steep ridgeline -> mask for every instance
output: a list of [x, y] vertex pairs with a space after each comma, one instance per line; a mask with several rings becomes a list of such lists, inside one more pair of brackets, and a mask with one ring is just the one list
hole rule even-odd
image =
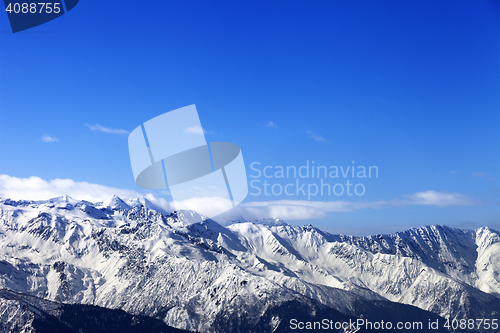
[[[280, 220], [247, 221], [239, 219], [225, 228], [209, 219], [199, 223], [192, 223], [198, 217], [195, 212], [184, 211], [168, 213], [145, 199], [124, 201], [115, 196], [104, 202], [93, 203], [75, 200], [67, 196], [45, 201], [28, 201], [0, 200], [0, 288], [24, 294], [23, 298], [1, 295], [0, 302], [10, 302], [0, 319], [3, 325], [8, 317], [16, 318], [28, 328], [26, 318], [50, 318], [73, 329], [72, 323], [64, 323], [53, 313], [40, 308], [34, 300], [45, 299], [62, 308], [66, 304], [92, 305], [108, 309], [120, 309], [133, 316], [146, 316], [158, 319], [175, 328], [203, 332], [290, 332], [290, 319], [309, 321], [327, 319], [336, 322], [361, 319], [376, 321], [422, 321], [426, 326], [429, 321], [452, 319], [500, 318], [500, 235], [487, 227], [473, 231], [437, 226], [423, 227], [389, 235], [358, 237], [327, 234], [311, 226], [293, 227]], [[23, 305], [27, 310], [25, 318], [19, 310]]]

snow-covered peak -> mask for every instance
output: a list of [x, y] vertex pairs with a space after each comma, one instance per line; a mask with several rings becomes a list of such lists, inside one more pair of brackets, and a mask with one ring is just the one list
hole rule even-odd
[[228, 226], [232, 224], [241, 223], [245, 223], [249, 221], [242, 216], [235, 216], [223, 214], [222, 214], [218, 216], [213, 218], [212, 219], [222, 225]]
[[493, 244], [500, 242], [500, 234], [496, 231], [486, 226], [480, 228], [476, 230], [476, 243], [479, 249], [483, 249]]
[[[188, 232], [187, 227], [194, 224], [201, 223], [209, 218], [192, 210], [178, 210], [180, 211], [175, 211], [169, 215], [167, 221], [169, 225], [178, 230], [184, 232]], [[216, 224], [218, 223], [211, 221]]]
[[50, 199], [44, 202], [48, 202], [56, 204], [56, 203], [60, 204], [61, 203], [68, 203], [74, 205], [79, 202], [79, 201], [75, 199], [68, 195], [64, 195], [62, 196]]
[[267, 226], [286, 226], [290, 225], [280, 218], [273, 218], [251, 219], [245, 219], [244, 217], [240, 216], [239, 217], [229, 218], [223, 220], [222, 224], [226, 225], [230, 225], [242, 223], [249, 223], [262, 225]]
[[265, 225], [270, 226], [284, 226], [289, 225], [286, 223], [280, 218], [262, 218], [264, 219], [256, 220], [252, 221], [253, 223]]
[[71, 210], [76, 205], [81, 201], [79, 201], [73, 198], [68, 195], [65, 195], [58, 197], [47, 200], [37, 201], [32, 202], [40, 205], [44, 205], [51, 208], [53, 207], [62, 209], [66, 209]]
[[97, 203], [96, 206], [98, 206], [101, 208], [108, 208], [114, 211], [125, 211], [130, 209], [130, 207], [127, 203], [117, 196], [113, 195], [101, 203]]
[[131, 207], [141, 206], [141, 205], [151, 210], [154, 210], [166, 215], [170, 214], [171, 213], [167, 211], [161, 207], [155, 204], [146, 198], [142, 197], [139, 198], [129, 199], [126, 200], [126, 203]]

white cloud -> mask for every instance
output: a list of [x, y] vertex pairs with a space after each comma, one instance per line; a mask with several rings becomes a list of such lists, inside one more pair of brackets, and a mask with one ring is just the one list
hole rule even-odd
[[296, 200], [256, 201], [243, 203], [230, 212], [230, 215], [239, 215], [249, 219], [269, 217], [279, 217], [285, 220], [297, 220], [321, 218], [326, 217], [328, 213], [337, 212], [345, 212], [363, 209], [380, 209], [400, 206], [413, 205], [427, 205], [439, 207], [454, 206], [470, 206], [479, 204], [480, 203], [465, 195], [457, 193], [450, 193], [430, 191], [416, 193], [411, 195], [404, 195], [400, 198], [389, 200], [367, 201], [318, 201]]
[[296, 200], [279, 200], [275, 201], [266, 201], [256, 202], [258, 201], [244, 203], [237, 207], [237, 214], [250, 218], [279, 217], [285, 220], [296, 220], [322, 218], [327, 216], [327, 213], [334, 212], [344, 212], [367, 208], [371, 208], [375, 209], [382, 208], [385, 202], [381, 201], [369, 202], [332, 201], [318, 201]]
[[323, 136], [315, 134], [314, 132], [310, 131], [306, 131], [306, 133], [307, 135], [308, 133], [309, 137], [318, 142], [325, 142], [327, 141]]
[[276, 128], [277, 128], [277, 126], [273, 121], [269, 121], [266, 125], [267, 127]]
[[137, 198], [143, 195], [133, 190], [116, 188], [85, 182], [76, 182], [70, 179], [55, 179], [47, 181], [38, 177], [20, 178], [10, 176], [3, 174], [0, 177], [0, 196], [17, 200], [21, 199], [28, 200], [45, 200], [61, 196], [66, 194], [78, 200], [85, 200], [93, 202], [101, 201], [115, 194], [122, 198]]
[[171, 203], [172, 210], [193, 210], [201, 214], [212, 217], [218, 214], [219, 212], [224, 211], [229, 207], [231, 207], [231, 201], [223, 197], [209, 196], [203, 197], [194, 197], [186, 200], [180, 201], [175, 201]]
[[55, 137], [52, 137], [47, 135], [43, 135], [41, 139], [44, 142], [49, 143], [53, 142], [57, 142], [59, 140]]
[[398, 199], [391, 201], [396, 205], [431, 205], [439, 207], [450, 206], [469, 206], [477, 204], [477, 202], [470, 198], [462, 194], [456, 193], [450, 193], [431, 191], [420, 192], [410, 195], [403, 195], [403, 199]]
[[320, 208], [317, 207], [313, 204], [303, 204], [299, 202], [295, 202], [291, 201], [291, 203], [276, 201], [274, 202], [251, 202], [242, 204], [235, 209], [238, 213], [237, 214], [249, 219], [272, 217], [279, 217], [285, 220], [298, 220], [322, 218], [326, 216], [326, 212]]
[[94, 125], [92, 125], [86, 124], [86, 125], [90, 130], [95, 131], [99, 131], [110, 134], [114, 134], [125, 135], [129, 134], [129, 132], [125, 130], [121, 129], [117, 129], [107, 128], [98, 124]]
[[190, 134], [197, 134], [199, 135], [208, 134], [211, 132], [208, 132], [205, 130], [200, 126], [193, 126], [185, 129], [184, 132]]
[[[472, 206], [480, 203], [463, 194], [431, 191], [424, 191], [409, 195], [404, 195], [397, 199], [373, 201], [325, 201], [289, 200], [263, 201], [256, 201], [243, 203], [228, 212], [223, 217], [233, 216], [237, 215], [249, 219], [271, 217], [279, 217], [285, 220], [296, 220], [313, 219], [326, 217], [328, 213], [353, 211], [361, 209], [379, 209], [410, 205], [421, 205], [441, 207], [452, 206]], [[106, 186], [85, 182], [77, 182], [71, 179], [55, 179], [47, 181], [37, 177], [21, 178], [0, 174], [0, 197], [9, 198], [17, 200], [46, 200], [64, 195], [68, 195], [76, 199], [94, 202], [105, 200], [114, 194], [124, 199], [128, 199], [144, 197], [167, 211], [190, 208], [194, 210], [205, 211], [212, 209], [219, 211], [218, 206], [227, 207], [227, 199], [212, 197], [193, 198], [180, 202], [173, 202], [149, 193], [145, 195], [133, 190]]]
[[175, 210], [175, 208], [172, 202], [168, 201], [165, 199], [161, 197], [157, 197], [150, 193], [149, 193], [145, 195], [146, 200], [147, 199], [156, 205], [162, 208], [167, 212], [171, 212]]
[[218, 197], [203, 197], [191, 198], [187, 200], [173, 202], [149, 193], [144, 195], [136, 191], [128, 189], [123, 189], [85, 182], [77, 182], [71, 179], [55, 179], [47, 181], [35, 176], [24, 178], [13, 177], [5, 174], [0, 174], [0, 197], [8, 198], [16, 200], [46, 200], [66, 195], [78, 200], [85, 200], [91, 202], [96, 202], [105, 200], [115, 195], [123, 199], [132, 199], [144, 197], [167, 212], [182, 209], [189, 209], [205, 213], [207, 215], [214, 211], [217, 212], [221, 210], [220, 207], [226, 207], [231, 206], [230, 202], [226, 199]]

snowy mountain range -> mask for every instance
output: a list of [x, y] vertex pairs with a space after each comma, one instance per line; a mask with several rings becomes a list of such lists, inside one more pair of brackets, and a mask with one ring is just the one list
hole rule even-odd
[[[440, 327], [432, 332], [446, 332], [445, 322], [483, 318], [500, 320], [500, 233], [487, 227], [466, 230], [434, 225], [391, 234], [362, 237], [329, 234], [311, 226], [294, 227], [278, 219], [247, 221], [240, 217], [223, 226], [209, 218], [197, 223], [201, 216], [189, 211], [167, 212], [145, 199], [123, 200], [115, 196], [103, 202], [91, 203], [66, 196], [44, 201], [18, 201], [0, 198], [0, 332], [45, 332], [43, 327], [66, 327], [60, 332], [117, 331], [166, 332], [176, 329], [201, 332], [291, 332], [290, 319], [302, 322], [320, 321], [325, 318], [334, 322], [364, 321], [422, 322], [425, 329], [430, 321], [439, 321]], [[75, 320], [75, 313], [84, 314], [98, 324], [88, 328], [83, 320]], [[483, 327], [465, 331], [494, 332]], [[356, 332], [350, 327], [331, 332]], [[359, 331], [371, 331], [364, 325]], [[106, 326], [111, 320], [116, 326]]]

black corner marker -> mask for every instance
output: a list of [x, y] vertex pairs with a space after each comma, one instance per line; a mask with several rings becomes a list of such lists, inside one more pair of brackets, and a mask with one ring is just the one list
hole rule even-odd
[[39, 0], [4, 0], [5, 7], [10, 23], [12, 30], [14, 33], [38, 26], [61, 16], [64, 14], [64, 5], [66, 5], [66, 10], [68, 11], [75, 7], [79, 0], [67, 0], [63, 5], [62, 0], [56, 0], [53, 2], [39, 2]]

